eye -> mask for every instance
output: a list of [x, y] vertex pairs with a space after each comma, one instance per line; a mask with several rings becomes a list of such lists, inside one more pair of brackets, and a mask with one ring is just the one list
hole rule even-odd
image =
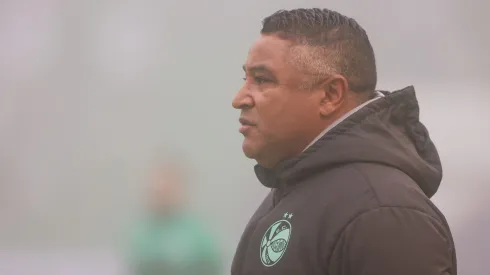
[[[253, 76], [253, 80], [256, 84], [260, 85], [266, 83], [271, 82], [270, 80], [262, 77], [257, 76]], [[247, 77], [243, 77], [245, 78], [241, 78], [245, 81], [249, 80], [248, 79]]]
[[254, 79], [255, 82], [260, 85], [261, 84], [265, 84], [263, 83], [271, 82], [269, 80], [261, 77], [255, 76]]

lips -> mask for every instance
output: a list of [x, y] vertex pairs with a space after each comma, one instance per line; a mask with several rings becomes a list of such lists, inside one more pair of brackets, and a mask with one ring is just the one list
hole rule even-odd
[[244, 134], [250, 130], [251, 128], [257, 126], [254, 123], [249, 120], [244, 118], [240, 118], [239, 121], [241, 125], [240, 129], [239, 127], [239, 132], [243, 134]]
[[240, 118], [239, 121], [242, 126], [255, 126], [255, 124], [249, 120], [244, 118]]

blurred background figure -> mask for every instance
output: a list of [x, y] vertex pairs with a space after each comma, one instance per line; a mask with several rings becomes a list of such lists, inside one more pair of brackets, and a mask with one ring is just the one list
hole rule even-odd
[[188, 204], [189, 169], [178, 157], [172, 157], [160, 160], [150, 173], [146, 207], [141, 220], [137, 225], [132, 239], [129, 263], [133, 275], [151, 275], [155, 274], [176, 275], [198, 274], [203, 275], [216, 275], [221, 274], [222, 267], [220, 261], [219, 251], [216, 239], [193, 213]]

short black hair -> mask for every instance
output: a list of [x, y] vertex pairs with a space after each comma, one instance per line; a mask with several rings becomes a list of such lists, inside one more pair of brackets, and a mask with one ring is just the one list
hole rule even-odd
[[291, 57], [310, 73], [320, 77], [324, 77], [335, 73], [343, 75], [347, 80], [350, 90], [356, 92], [375, 92], [377, 76], [374, 52], [365, 30], [353, 19], [331, 10], [327, 9], [313, 8], [309, 9], [280, 10], [264, 19], [261, 34], [274, 34], [284, 39], [293, 41], [294, 45], [298, 45], [296, 53]]

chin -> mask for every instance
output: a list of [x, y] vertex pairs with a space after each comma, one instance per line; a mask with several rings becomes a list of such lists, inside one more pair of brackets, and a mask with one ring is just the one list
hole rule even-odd
[[242, 149], [246, 157], [250, 159], [254, 159], [260, 165], [266, 168], [272, 168], [277, 165], [280, 159], [274, 158], [270, 158], [277, 155], [267, 149], [271, 147], [267, 147], [265, 143], [259, 141], [251, 140], [246, 138], [243, 142]]
[[252, 159], [256, 159], [258, 155], [259, 147], [257, 144], [252, 141], [245, 138], [242, 145], [242, 149], [246, 157]]

